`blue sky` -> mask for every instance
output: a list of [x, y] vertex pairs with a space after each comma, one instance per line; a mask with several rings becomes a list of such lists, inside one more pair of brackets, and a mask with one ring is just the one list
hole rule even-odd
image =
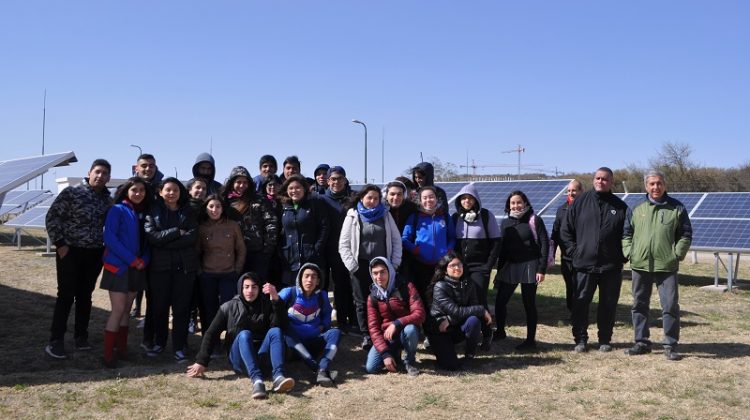
[[[516, 164], [516, 154], [500, 152], [524, 145], [523, 163], [539, 165], [547, 171], [589, 171], [601, 165], [617, 168], [632, 164], [644, 165], [666, 141], [691, 144], [695, 161], [710, 166], [730, 167], [750, 162], [747, 146], [750, 130], [750, 2], [742, 1], [377, 1], [24, 1], [4, 1], [0, 8], [0, 141], [4, 144], [1, 160], [40, 154], [43, 93], [47, 89], [46, 152], [76, 151], [80, 163], [55, 170], [55, 176], [81, 176], [95, 157], [110, 159], [115, 177], [127, 177], [137, 154], [132, 143], [155, 155], [161, 171], [187, 179], [195, 156], [213, 146], [220, 181], [239, 163], [256, 175], [259, 155], [271, 153], [281, 162], [286, 155], [299, 154], [306, 175], [320, 162], [344, 165], [351, 180], [363, 179], [363, 130], [350, 119], [362, 119], [369, 127], [368, 177], [381, 182], [381, 140], [385, 138], [385, 177], [388, 181], [419, 161], [420, 153], [460, 165], [469, 157], [479, 165]], [[513, 167], [478, 169], [478, 173], [515, 172]]]

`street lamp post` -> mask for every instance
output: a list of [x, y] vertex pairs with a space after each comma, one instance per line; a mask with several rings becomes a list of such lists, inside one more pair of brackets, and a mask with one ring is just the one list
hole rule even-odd
[[367, 182], [367, 131], [367, 127], [365, 123], [360, 121], [356, 119], [353, 119], [352, 122], [356, 124], [361, 124], [364, 128], [364, 178], [366, 184]]
[[[142, 149], [139, 145], [131, 144], [130, 147], [136, 148], [139, 150], [139, 154], [138, 157], [140, 157], [143, 153], [142, 154]], [[136, 172], [136, 167], [137, 163], [132, 166], [132, 175], [134, 176]]]

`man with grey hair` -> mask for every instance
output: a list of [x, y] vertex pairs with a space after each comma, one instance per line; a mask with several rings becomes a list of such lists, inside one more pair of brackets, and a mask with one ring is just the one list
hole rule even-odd
[[596, 289], [599, 288], [599, 304], [597, 308], [597, 318], [599, 349], [602, 353], [612, 351], [611, 341], [622, 280], [622, 270], [625, 259], [622, 250], [622, 237], [627, 205], [611, 192], [614, 178], [612, 170], [606, 167], [600, 167], [595, 173], [593, 181], [594, 189], [581, 194], [570, 207], [560, 229], [560, 238], [562, 247], [571, 257], [576, 276], [576, 287], [571, 315], [572, 331], [576, 345], [575, 352], [582, 353], [587, 351], [588, 334], [587, 332], [589, 307]]
[[651, 170], [644, 177], [646, 193], [644, 200], [628, 211], [625, 223], [622, 244], [624, 254], [630, 261], [632, 273], [632, 290], [633, 298], [632, 317], [635, 339], [635, 345], [624, 352], [629, 355], [640, 355], [650, 353], [651, 349], [649, 326], [649, 306], [653, 285], [656, 284], [662, 309], [664, 337], [664, 353], [667, 360], [676, 361], [682, 358], [676, 350], [680, 331], [677, 273], [680, 261], [684, 259], [690, 247], [692, 238], [692, 229], [687, 210], [681, 202], [667, 195], [665, 176], [661, 171]]

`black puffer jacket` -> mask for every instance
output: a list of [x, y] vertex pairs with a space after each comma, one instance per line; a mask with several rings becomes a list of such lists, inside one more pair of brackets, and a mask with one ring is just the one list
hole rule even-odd
[[[246, 247], [248, 253], [253, 252], [261, 252], [269, 256], [275, 251], [278, 241], [279, 223], [277, 213], [273, 207], [273, 203], [256, 193], [248, 170], [240, 165], [232, 169], [224, 187], [223, 196], [228, 207], [227, 214], [230, 219], [238, 222], [242, 231]], [[235, 179], [240, 176], [246, 178], [251, 183], [243, 197], [230, 197]]]
[[433, 333], [438, 333], [437, 328], [443, 319], [448, 319], [451, 328], [459, 328], [469, 316], [477, 316], [480, 320], [484, 317], [485, 308], [479, 304], [475, 289], [471, 283], [465, 278], [458, 280], [451, 279], [447, 277], [443, 280], [436, 282], [434, 286], [432, 304], [430, 308], [430, 316], [433, 322], [428, 322], [428, 328]]
[[227, 348], [230, 348], [236, 336], [240, 331], [247, 330], [251, 332], [255, 342], [261, 342], [270, 328], [277, 327], [284, 329], [287, 324], [287, 307], [284, 301], [280, 299], [274, 303], [262, 291], [253, 302], [245, 301], [242, 292], [242, 284], [244, 280], [238, 280], [238, 294], [228, 301], [222, 304], [206, 332], [196, 359], [197, 363], [207, 366], [210, 361], [210, 353], [220, 339], [221, 332], [226, 331], [226, 338]]
[[325, 246], [329, 233], [327, 212], [320, 199], [305, 197], [296, 208], [291, 202], [283, 205], [281, 222], [282, 230], [282, 239], [280, 253], [285, 269], [294, 271], [298, 270], [305, 263], [310, 262], [321, 264], [324, 257]]
[[560, 230], [560, 237], [562, 245], [572, 259], [574, 268], [578, 271], [593, 273], [598, 273], [622, 269], [623, 264], [626, 260], [622, 251], [622, 241], [624, 226], [627, 210], [627, 205], [620, 199], [610, 192], [606, 193], [598, 193], [594, 190], [590, 190], [577, 197], [568, 210], [567, 216]]
[[[149, 266], [149, 270], [158, 271], [179, 270], [185, 272], [197, 272], [199, 265], [199, 260], [196, 248], [198, 220], [193, 210], [187, 203], [183, 205], [175, 212], [170, 212], [162, 200], [158, 200], [146, 217], [144, 228], [147, 240], [152, 247], [152, 258]], [[187, 233], [181, 234], [181, 230]]]

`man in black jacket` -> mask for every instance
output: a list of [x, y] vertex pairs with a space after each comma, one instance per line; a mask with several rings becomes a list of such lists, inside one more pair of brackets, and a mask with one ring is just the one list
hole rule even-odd
[[238, 284], [238, 294], [232, 299], [222, 305], [205, 334], [195, 363], [187, 368], [187, 377], [202, 377], [208, 366], [211, 352], [219, 341], [221, 333], [226, 331], [226, 341], [228, 345], [228, 359], [236, 373], [245, 373], [253, 382], [252, 398], [261, 399], [267, 397], [260, 366], [262, 356], [271, 360], [274, 392], [288, 392], [296, 385], [293, 379], [284, 376], [284, 340], [281, 328], [285, 328], [287, 324], [286, 303], [280, 299], [276, 289], [271, 283], [263, 284], [257, 274], [249, 272], [239, 277]]
[[573, 302], [576, 286], [575, 273], [573, 269], [572, 259], [563, 246], [560, 237], [560, 231], [562, 224], [565, 220], [568, 208], [570, 207], [578, 194], [582, 193], [582, 184], [577, 180], [573, 180], [568, 185], [566, 191], [567, 197], [566, 202], [557, 209], [556, 215], [551, 234], [551, 238], [555, 247], [560, 247], [560, 254], [561, 260], [560, 267], [566, 288], [566, 305], [568, 310], [572, 313]]
[[603, 166], [596, 171], [593, 182], [594, 189], [583, 194], [575, 200], [568, 210], [567, 216], [560, 230], [560, 238], [562, 247], [571, 258], [576, 275], [576, 288], [572, 311], [572, 333], [576, 343], [575, 351], [579, 353], [587, 351], [588, 335], [587, 331], [589, 306], [597, 287], [600, 288], [597, 314], [598, 338], [601, 352], [608, 352], [612, 350], [611, 341], [617, 304], [621, 287], [624, 258], [621, 241], [626, 213], [627, 205], [611, 192], [613, 181], [613, 171]]

